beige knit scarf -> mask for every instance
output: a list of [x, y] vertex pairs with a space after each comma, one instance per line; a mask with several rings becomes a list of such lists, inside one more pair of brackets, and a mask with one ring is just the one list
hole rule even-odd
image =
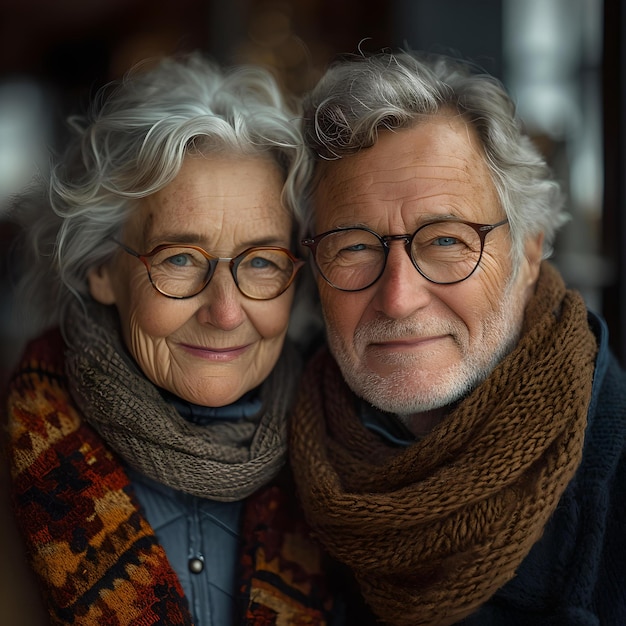
[[191, 494], [221, 501], [235, 501], [243, 499], [264, 485], [277, 474], [286, 461], [286, 414], [292, 400], [299, 369], [299, 361], [294, 348], [287, 343], [275, 368], [262, 389], [263, 410], [256, 418], [205, 425], [196, 425], [182, 418], [172, 405], [164, 400], [158, 390], [141, 372], [126, 351], [122, 341], [115, 312], [112, 308], [90, 303], [84, 308], [77, 304], [72, 309], [65, 333], [69, 346], [66, 356], [67, 369], [72, 395], [88, 421], [111, 447], [130, 465], [157, 481]]
[[404, 450], [392, 449], [363, 427], [356, 412], [354, 396], [348, 390], [334, 361], [326, 351], [318, 355], [306, 370], [292, 423], [291, 454], [293, 469], [308, 521], [331, 554], [352, 568], [369, 605], [384, 623], [400, 626], [452, 625], [473, 612], [510, 578], [540, 535], [580, 462], [596, 352], [595, 338], [588, 328], [585, 304], [578, 294], [567, 290], [555, 269], [544, 263], [535, 295], [527, 308], [524, 331], [516, 349], [498, 365], [489, 378], [465, 399], [429, 435]]

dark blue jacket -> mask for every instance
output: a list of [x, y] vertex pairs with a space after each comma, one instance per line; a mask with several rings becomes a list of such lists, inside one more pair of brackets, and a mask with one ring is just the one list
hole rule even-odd
[[463, 626], [626, 626], [626, 374], [609, 350], [606, 326], [600, 318], [590, 313], [590, 324], [596, 335], [599, 347], [594, 377], [582, 462], [561, 500], [543, 535], [522, 563], [514, 579], [503, 587], [476, 613], [462, 622]]

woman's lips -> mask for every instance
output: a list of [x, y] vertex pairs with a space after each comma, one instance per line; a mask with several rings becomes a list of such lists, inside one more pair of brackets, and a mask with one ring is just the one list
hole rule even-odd
[[235, 360], [243, 354], [249, 348], [250, 344], [243, 345], [224, 348], [215, 348], [184, 344], [180, 344], [183, 350], [194, 356], [205, 360], [219, 362], [227, 362]]

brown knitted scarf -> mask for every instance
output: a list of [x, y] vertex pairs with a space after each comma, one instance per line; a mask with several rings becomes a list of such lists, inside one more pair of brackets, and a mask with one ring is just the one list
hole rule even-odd
[[429, 435], [404, 450], [392, 449], [362, 426], [355, 408], [355, 399], [343, 381], [337, 366], [326, 351], [318, 354], [307, 369], [292, 424], [291, 451], [293, 468], [308, 520], [331, 554], [352, 567], [367, 602], [384, 623], [396, 625], [452, 625], [473, 612], [508, 580], [542, 534], [545, 525], [580, 462], [596, 352], [595, 338], [588, 328], [585, 304], [578, 294], [567, 290], [556, 270], [544, 262], [534, 298], [528, 304], [523, 334], [515, 350], [498, 365], [489, 378], [465, 399]]

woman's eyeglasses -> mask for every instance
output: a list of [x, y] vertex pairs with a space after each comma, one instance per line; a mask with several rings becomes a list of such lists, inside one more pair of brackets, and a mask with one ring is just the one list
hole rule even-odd
[[241, 293], [248, 298], [259, 300], [268, 300], [278, 297], [289, 287], [304, 262], [298, 259], [287, 249], [281, 247], [267, 246], [250, 247], [233, 258], [215, 257], [198, 246], [178, 245], [159, 245], [147, 254], [140, 254], [114, 238], [115, 243], [129, 254], [139, 259], [145, 266], [151, 283], [156, 290], [166, 297], [180, 299], [190, 298], [201, 292], [208, 284], [213, 276], [219, 262], [228, 262], [235, 283]]

